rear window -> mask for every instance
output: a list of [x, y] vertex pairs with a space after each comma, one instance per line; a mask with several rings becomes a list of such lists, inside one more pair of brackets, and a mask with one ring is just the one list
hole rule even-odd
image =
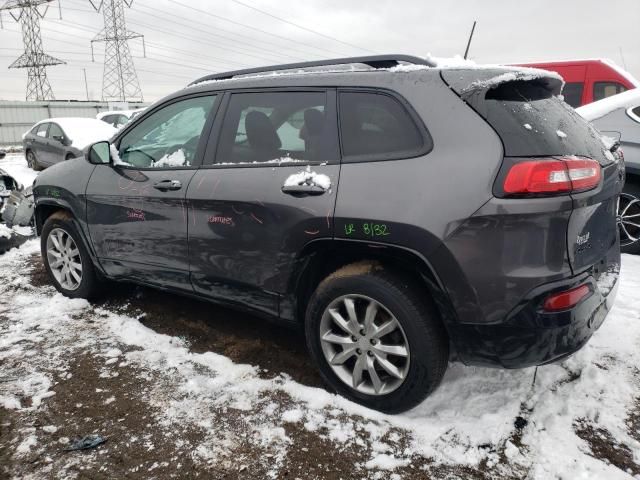
[[584, 88], [584, 83], [580, 82], [573, 82], [571, 83], [566, 83], [562, 91], [562, 93], [565, 102], [575, 108], [580, 107]]
[[500, 71], [476, 72], [469, 70], [462, 75], [457, 71], [442, 73], [445, 80], [451, 79], [452, 88], [493, 127], [502, 140], [506, 156], [536, 156], [569, 155], [585, 156], [607, 162], [604, 156], [603, 145], [594, 129], [568, 105], [556, 96], [560, 85], [559, 80], [545, 77], [528, 79], [526, 74], [514, 77], [523, 79], [497, 83], [492, 80], [506, 74]]
[[615, 82], [595, 82], [593, 88], [593, 94], [594, 102], [623, 92], [627, 90], [625, 86], [619, 83]]
[[33, 129], [33, 133], [41, 137], [46, 137], [47, 134], [47, 130], [49, 126], [49, 123], [43, 123]]
[[343, 154], [343, 161], [382, 160], [413, 156], [420, 153], [424, 150], [425, 143], [420, 130], [406, 108], [395, 98], [388, 94], [368, 92], [344, 91], [339, 93], [339, 103], [340, 125]]

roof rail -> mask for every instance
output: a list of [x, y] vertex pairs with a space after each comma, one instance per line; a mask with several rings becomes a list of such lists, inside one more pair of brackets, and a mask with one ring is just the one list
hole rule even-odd
[[316, 61], [285, 64], [245, 69], [241, 70], [211, 74], [201, 77], [189, 84], [191, 86], [205, 81], [230, 79], [237, 76], [247, 75], [285, 70], [310, 68], [315, 67], [352, 64], [358, 63], [367, 65], [373, 68], [389, 68], [399, 65], [401, 62], [432, 67], [437, 65], [432, 61], [414, 56], [398, 54], [399, 55], [379, 55], [355, 57], [349, 57]]

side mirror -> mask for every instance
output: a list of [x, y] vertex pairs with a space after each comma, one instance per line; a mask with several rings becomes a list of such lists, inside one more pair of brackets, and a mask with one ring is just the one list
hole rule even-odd
[[106, 141], [102, 141], [94, 144], [90, 146], [87, 152], [86, 157], [89, 163], [97, 165], [110, 163], [110, 143]]
[[0, 159], [1, 159], [5, 158], [6, 154], [6, 152], [1, 150], [0, 151]]

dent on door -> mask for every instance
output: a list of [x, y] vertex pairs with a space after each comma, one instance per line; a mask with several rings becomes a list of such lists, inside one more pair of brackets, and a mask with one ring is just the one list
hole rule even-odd
[[[297, 256], [309, 241], [333, 237], [333, 213], [335, 202], [335, 190], [329, 186], [320, 194], [307, 195], [303, 191], [293, 196], [282, 191], [289, 180], [304, 173], [304, 167], [296, 166], [265, 167], [256, 168], [224, 168], [199, 170], [194, 177], [187, 192], [190, 200], [189, 219], [189, 240], [191, 279], [195, 292], [223, 301], [246, 305], [271, 315], [278, 315], [279, 294], [284, 292]], [[334, 186], [338, 178], [339, 165], [322, 165], [310, 167], [317, 174], [326, 175], [326, 181]]]

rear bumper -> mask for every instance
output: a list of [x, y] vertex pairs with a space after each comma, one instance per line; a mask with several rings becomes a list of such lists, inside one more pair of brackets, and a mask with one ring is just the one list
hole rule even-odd
[[[459, 358], [464, 364], [502, 367], [507, 368], [519, 368], [550, 363], [568, 356], [580, 349], [601, 325], [613, 305], [617, 293], [620, 257], [618, 252], [611, 253], [609, 257], [582, 274], [562, 281], [544, 285], [536, 289], [513, 310], [504, 323], [486, 325], [458, 325], [450, 333]], [[543, 312], [542, 305], [545, 299], [552, 293], [570, 289], [584, 283], [590, 283], [592, 294], [570, 310], [553, 313]]]

